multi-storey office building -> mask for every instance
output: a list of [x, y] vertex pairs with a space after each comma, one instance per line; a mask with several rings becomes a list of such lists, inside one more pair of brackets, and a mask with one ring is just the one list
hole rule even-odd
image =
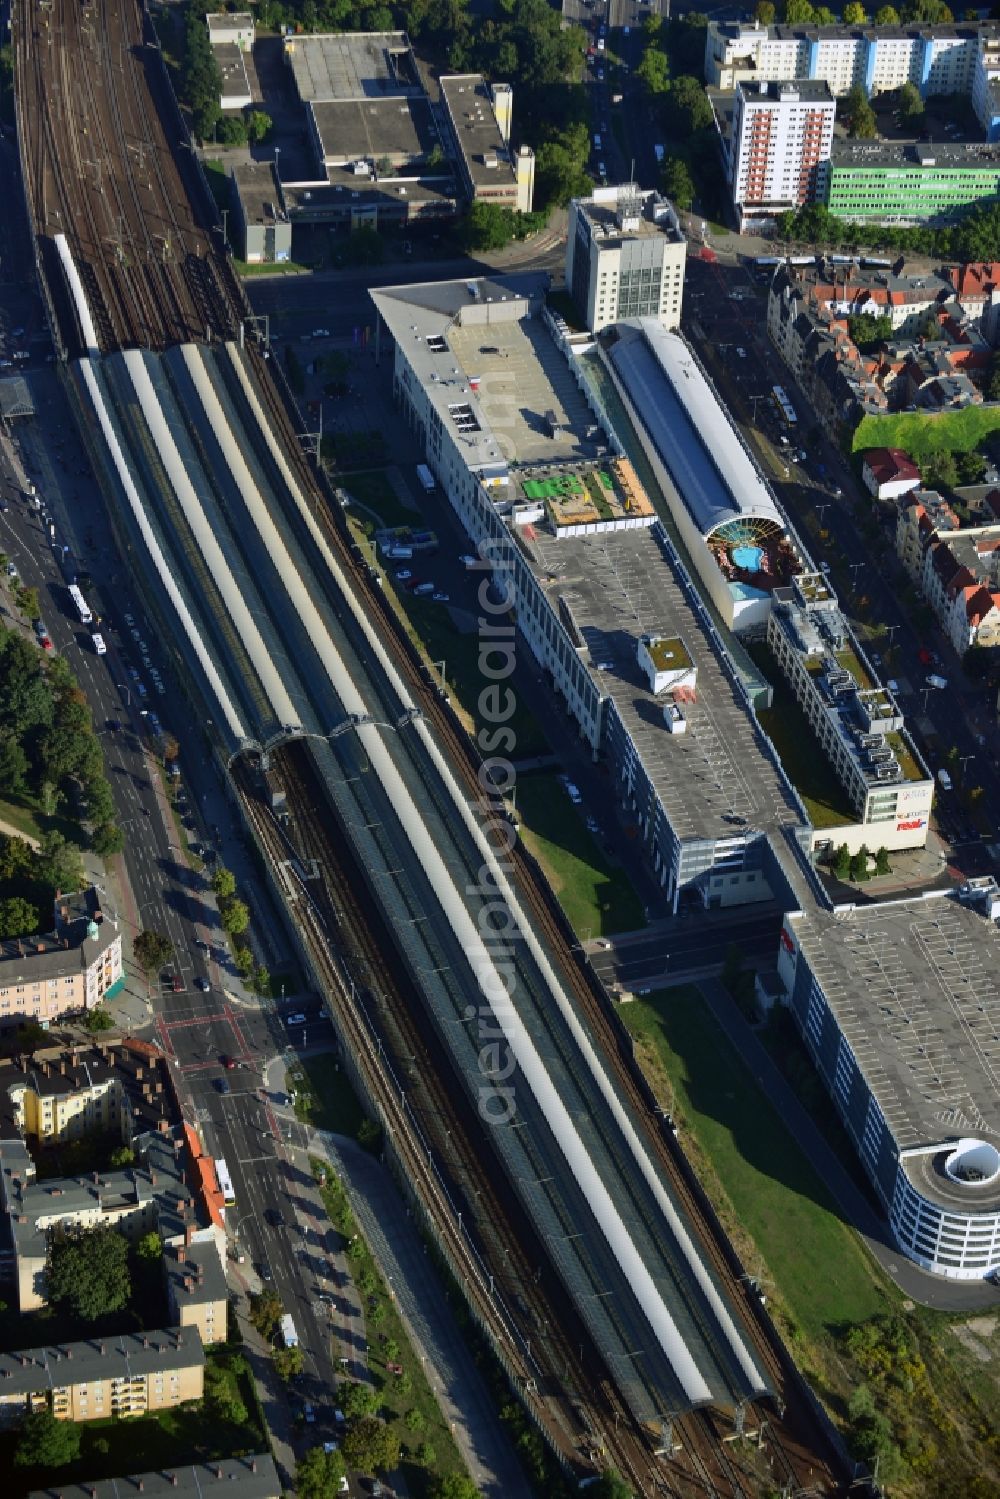
[[835, 119], [835, 100], [826, 82], [805, 81], [739, 82], [736, 91], [728, 165], [729, 187], [741, 230], [772, 222], [778, 214], [821, 200], [823, 192], [823, 164], [830, 155]]
[[621, 318], [652, 316], [671, 329], [680, 325], [687, 243], [672, 205], [656, 192], [639, 190], [634, 184], [596, 188], [591, 198], [571, 200], [566, 249], [566, 283], [586, 328], [596, 332]]
[[903, 225], [947, 222], [976, 204], [996, 199], [1000, 191], [1000, 145], [915, 142], [904, 143], [836, 140], [823, 173], [825, 203], [833, 214], [853, 221]]

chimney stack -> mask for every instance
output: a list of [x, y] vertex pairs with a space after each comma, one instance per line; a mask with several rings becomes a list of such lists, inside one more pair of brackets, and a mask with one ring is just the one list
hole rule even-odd
[[176, 1253], [178, 1262], [183, 1263], [186, 1258], [186, 1251], [184, 1245], [177, 1247]]

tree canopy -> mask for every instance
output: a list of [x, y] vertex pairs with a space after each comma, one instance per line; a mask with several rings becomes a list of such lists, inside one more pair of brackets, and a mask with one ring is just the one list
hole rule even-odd
[[377, 1470], [391, 1470], [398, 1465], [400, 1453], [399, 1438], [391, 1428], [374, 1416], [364, 1416], [357, 1420], [345, 1434], [342, 1444], [343, 1455], [348, 1466], [365, 1473], [373, 1473]]
[[160, 968], [170, 960], [173, 954], [173, 947], [169, 938], [162, 934], [151, 930], [142, 930], [135, 938], [133, 945], [135, 959], [146, 974]]
[[50, 1409], [46, 1407], [29, 1413], [23, 1421], [14, 1459], [15, 1467], [62, 1467], [73, 1462], [79, 1457], [81, 1438], [81, 1427], [74, 1422], [57, 1419]]
[[300, 1499], [333, 1499], [338, 1492], [340, 1480], [346, 1472], [346, 1466], [341, 1451], [325, 1452], [322, 1447], [315, 1447], [306, 1452], [297, 1462], [295, 1488]]
[[131, 1282], [128, 1265], [128, 1243], [124, 1236], [108, 1226], [95, 1228], [67, 1233], [57, 1232], [50, 1237], [46, 1270], [46, 1286], [50, 1301], [63, 1306], [82, 1321], [92, 1322], [108, 1314], [122, 1310], [129, 1301]]
[[780, 239], [819, 248], [863, 245], [875, 249], [895, 250], [960, 262], [990, 262], [1000, 259], [1000, 203], [993, 200], [974, 207], [953, 223], [936, 228], [928, 226], [909, 228], [856, 223], [833, 215], [823, 204], [808, 205], [797, 212], [780, 215], [777, 223], [777, 234]]

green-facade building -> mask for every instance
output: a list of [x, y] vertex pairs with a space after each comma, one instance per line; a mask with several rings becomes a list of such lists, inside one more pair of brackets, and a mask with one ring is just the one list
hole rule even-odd
[[832, 213], [845, 219], [890, 224], [943, 223], [985, 200], [1000, 197], [1000, 145], [981, 143], [966, 144], [915, 142], [835, 141], [825, 171], [824, 201]]

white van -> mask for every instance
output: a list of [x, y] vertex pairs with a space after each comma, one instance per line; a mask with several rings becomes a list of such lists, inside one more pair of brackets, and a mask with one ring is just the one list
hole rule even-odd
[[107, 652], [106, 645], [101, 634], [95, 632], [91, 637], [95, 653], [99, 656], [104, 656]]
[[600, 152], [602, 148], [602, 141], [600, 133], [595, 133], [593, 137], [593, 142], [595, 151]]
[[937, 780], [942, 790], [946, 792], [951, 792], [953, 784], [949, 771], [944, 768], [940, 768], [937, 773]]

